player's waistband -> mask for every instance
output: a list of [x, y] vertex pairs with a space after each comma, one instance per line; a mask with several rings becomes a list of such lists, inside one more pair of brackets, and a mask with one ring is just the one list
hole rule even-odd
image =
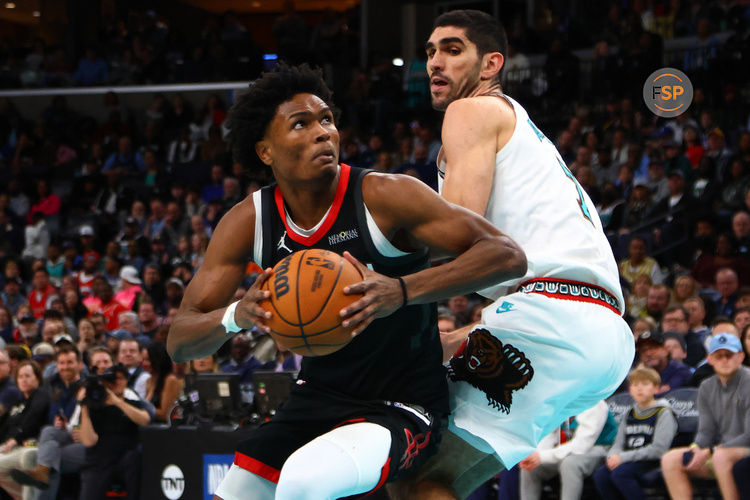
[[596, 303], [609, 309], [621, 316], [621, 305], [616, 297], [601, 287], [587, 283], [563, 279], [547, 278], [534, 278], [519, 285], [518, 291], [525, 293], [537, 293], [554, 298], [584, 302]]

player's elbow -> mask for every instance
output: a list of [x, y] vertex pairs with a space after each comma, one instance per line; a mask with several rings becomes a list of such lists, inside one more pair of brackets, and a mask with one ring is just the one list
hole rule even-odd
[[512, 275], [510, 279], [518, 278], [523, 276], [526, 274], [528, 265], [525, 253], [519, 245], [509, 238], [506, 237], [504, 242], [506, 247], [506, 262], [508, 267], [507, 272]]

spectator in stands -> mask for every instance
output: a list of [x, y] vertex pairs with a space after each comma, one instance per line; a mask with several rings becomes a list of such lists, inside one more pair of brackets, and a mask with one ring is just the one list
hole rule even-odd
[[[750, 214], [745, 211], [737, 211], [732, 218], [732, 233], [734, 240], [734, 246], [738, 254], [741, 256], [750, 257]], [[750, 198], [750, 190], [749, 188], [744, 196], [746, 198]]]
[[632, 286], [636, 278], [641, 275], [647, 275], [653, 284], [659, 284], [663, 283], [664, 275], [657, 261], [647, 255], [646, 244], [642, 238], [633, 235], [628, 246], [628, 258], [621, 261], [619, 267], [620, 275]]
[[13, 315], [7, 307], [0, 305], [0, 342], [3, 346], [9, 343], [13, 342], [13, 334], [14, 328], [13, 319]]
[[151, 402], [156, 408], [156, 421], [166, 422], [170, 411], [184, 387], [184, 381], [176, 376], [173, 372], [173, 363], [167, 352], [164, 344], [159, 342], [152, 342], [147, 348], [143, 363], [144, 368], [150, 375], [146, 382], [146, 400]]
[[[581, 498], [584, 480], [602, 463], [609, 447], [614, 441], [617, 430], [616, 422], [603, 400], [591, 408], [579, 414], [569, 422], [564, 423], [561, 429], [557, 429], [543, 439], [535, 452], [520, 462], [520, 500], [532, 500], [541, 499], [543, 482], [557, 475], [560, 475], [560, 500], [577, 500]], [[560, 440], [563, 434], [568, 438], [564, 441]]]
[[742, 363], [746, 366], [750, 366], [750, 334], [749, 336], [750, 330], [750, 324], [742, 330], [740, 339], [742, 343], [743, 349], [744, 354], [745, 352], [745, 357]]
[[25, 296], [22, 292], [22, 281], [18, 278], [6, 278], [5, 285], [3, 291], [0, 295], [0, 299], [3, 305], [10, 310], [11, 314], [15, 315], [18, 309], [21, 305], [28, 304], [28, 302]]
[[138, 306], [138, 318], [140, 322], [143, 335], [153, 339], [157, 329], [162, 323], [162, 319], [156, 312], [154, 302], [149, 296], [145, 296], [141, 300]]
[[29, 360], [19, 362], [16, 379], [19, 389], [23, 395], [23, 400], [14, 405], [8, 412], [8, 416], [0, 426], [0, 481], [0, 487], [15, 499], [21, 499], [23, 487], [12, 480], [9, 474], [11, 469], [17, 468], [21, 465], [24, 453], [27, 449], [23, 444], [30, 439], [36, 439], [47, 419], [50, 404], [48, 392], [40, 387], [43, 381], [40, 367], [36, 362]]
[[117, 361], [127, 368], [128, 376], [128, 387], [132, 389], [142, 398], [146, 399], [146, 382], [152, 376], [141, 367], [142, 359], [139, 342], [133, 338], [125, 338], [120, 341], [117, 356]]
[[466, 324], [469, 320], [468, 315], [470, 311], [469, 308], [469, 302], [468, 297], [462, 295], [451, 297], [448, 302], [448, 307], [456, 319], [456, 324], [458, 328]]
[[661, 328], [663, 332], [672, 332], [679, 335], [685, 345], [686, 357], [685, 363], [694, 368], [701, 360], [705, 358], [706, 353], [703, 342], [703, 337], [695, 332], [690, 330], [688, 320], [689, 314], [683, 307], [677, 306], [669, 306], [665, 311], [661, 323]]
[[213, 165], [211, 168], [210, 183], [204, 187], [201, 192], [201, 198], [204, 203], [209, 203], [213, 200], [223, 198], [224, 192], [223, 180], [225, 175], [222, 165]]
[[92, 321], [88, 318], [83, 318], [79, 320], [77, 328], [78, 332], [78, 341], [76, 345], [84, 360], [88, 360], [86, 353], [93, 347], [99, 344], [101, 339], [97, 342], [96, 335], [96, 330]]
[[128, 370], [119, 363], [104, 372], [116, 377], [114, 382], [103, 381], [108, 390], [105, 404], [101, 407], [92, 405], [84, 400], [81, 410], [81, 441], [85, 447], [85, 466], [81, 474], [81, 498], [103, 498], [115, 471], [123, 478], [129, 499], [139, 499], [140, 456], [137, 449], [138, 443], [138, 427], [146, 425], [152, 420], [145, 409], [145, 404], [132, 390], [128, 389]]
[[[683, 336], [675, 332], [666, 331], [664, 335], [665, 337], [665, 346], [669, 352], [670, 359], [684, 364], [687, 357], [687, 344]], [[693, 370], [691, 366], [691, 371]]]
[[457, 328], [455, 315], [449, 311], [438, 311], [438, 330], [442, 333], [454, 331]]
[[112, 172], [119, 177], [128, 174], [144, 173], [146, 169], [145, 161], [142, 154], [133, 148], [132, 139], [126, 135], [119, 138], [117, 152], [111, 154], [106, 161], [101, 172]]
[[28, 296], [29, 305], [31, 306], [33, 315], [38, 319], [42, 318], [45, 310], [47, 309], [47, 302], [52, 296], [57, 294], [56, 290], [51, 284], [49, 280], [49, 274], [45, 267], [41, 267], [34, 272], [33, 279], [33, 287]]
[[688, 319], [689, 329], [693, 332], [703, 341], [710, 332], [710, 328], [705, 325], [706, 312], [704, 300], [699, 297], [693, 297], [684, 302], [683, 306], [688, 313]]
[[4, 418], [9, 409], [23, 399], [23, 395], [16, 385], [16, 383], [12, 376], [11, 372], [10, 357], [5, 349], [0, 350], [0, 419]]
[[120, 286], [119, 290], [114, 296], [114, 300], [120, 303], [128, 310], [132, 310], [137, 298], [142, 292], [140, 285], [142, 283], [137, 269], [132, 266], [123, 266], [120, 271], [119, 275], [120, 279]]
[[664, 345], [665, 340], [664, 333], [658, 331], [645, 332], [641, 335], [636, 343], [636, 349], [643, 365], [647, 367], [655, 370], [659, 373], [662, 383], [656, 395], [658, 398], [671, 390], [679, 388], [686, 385], [692, 374], [690, 368], [686, 365], [669, 358], [669, 352]]
[[114, 300], [113, 291], [111, 286], [104, 277], [98, 276], [94, 279], [93, 286], [94, 299], [98, 299], [98, 304], [94, 306], [94, 311], [102, 313], [106, 319], [106, 330], [114, 330], [119, 328], [119, 314], [128, 310], [118, 302]]
[[739, 282], [737, 274], [734, 270], [727, 268], [723, 268], [717, 271], [715, 279], [715, 287], [718, 291], [720, 295], [714, 303], [716, 314], [728, 316], [732, 316], [736, 310], [737, 292], [739, 288]]
[[98, 57], [97, 52], [94, 46], [86, 48], [85, 57], [80, 60], [74, 76], [75, 81], [80, 85], [85, 86], [90, 86], [102, 84], [106, 82], [108, 78], [108, 71], [107, 64], [102, 58]]
[[662, 316], [669, 303], [670, 291], [666, 285], [660, 284], [656, 284], [651, 286], [648, 293], [645, 310], [646, 314], [658, 321], [661, 321]]
[[677, 422], [667, 399], [655, 399], [655, 395], [661, 386], [661, 379], [656, 371], [650, 368], [641, 367], [632, 371], [628, 377], [630, 394], [635, 402], [620, 418], [616, 437], [613, 445], [607, 453], [606, 464], [601, 466], [595, 473], [593, 477], [600, 496], [605, 499], [614, 499], [621, 496], [627, 500], [640, 500], [647, 497], [642, 487], [644, 474], [658, 467], [661, 456], [668, 450], [677, 430]]
[[31, 223], [26, 226], [24, 233], [24, 248], [21, 255], [23, 258], [31, 260], [44, 258], [50, 242], [50, 232], [46, 221], [43, 214], [39, 211], [35, 211], [30, 214]]
[[38, 342], [39, 338], [39, 326], [36, 318], [30, 314], [26, 314], [19, 319], [19, 323], [17, 331], [14, 335], [14, 341], [28, 346], [32, 346]]
[[682, 306], [687, 299], [697, 296], [698, 288], [698, 283], [691, 275], [681, 275], [676, 278], [674, 284], [671, 300], [671, 305], [678, 305]]
[[662, 472], [671, 497], [679, 499], [692, 497], [691, 476], [716, 478], [723, 499], [738, 499], [739, 495], [732, 474], [733, 464], [750, 454], [750, 412], [745, 411], [750, 403], [750, 369], [742, 365], [744, 357], [742, 346], [738, 338], [732, 334], [722, 333], [712, 338], [709, 349], [708, 361], [717, 373], [703, 382], [699, 388], [697, 404], [698, 410], [698, 430], [693, 443], [689, 448], [678, 448], [671, 450], [661, 458]]
[[732, 318], [733, 323], [737, 327], [738, 331], [742, 332], [747, 325], [750, 324], [750, 308], [741, 308], [737, 310]]

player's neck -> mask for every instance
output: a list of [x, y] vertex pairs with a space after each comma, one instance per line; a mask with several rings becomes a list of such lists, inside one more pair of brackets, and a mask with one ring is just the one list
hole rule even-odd
[[470, 93], [468, 97], [484, 96], [491, 95], [499, 96], [503, 93], [500, 83], [493, 79], [494, 80], [481, 80], [475, 89]]
[[297, 226], [303, 229], [309, 229], [315, 227], [321, 220], [332, 205], [337, 191], [340, 174], [340, 170], [333, 181], [327, 180], [319, 185], [313, 182], [307, 182], [299, 184], [287, 184], [280, 186], [284, 199], [284, 203], [288, 214]]

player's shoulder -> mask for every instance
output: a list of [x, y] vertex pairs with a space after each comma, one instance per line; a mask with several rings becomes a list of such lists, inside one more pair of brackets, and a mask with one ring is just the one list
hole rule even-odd
[[458, 99], [450, 103], [446, 109], [444, 123], [462, 124], [467, 122], [484, 125], [484, 127], [496, 129], [515, 122], [515, 114], [510, 104], [505, 100], [496, 96], [475, 96]]

